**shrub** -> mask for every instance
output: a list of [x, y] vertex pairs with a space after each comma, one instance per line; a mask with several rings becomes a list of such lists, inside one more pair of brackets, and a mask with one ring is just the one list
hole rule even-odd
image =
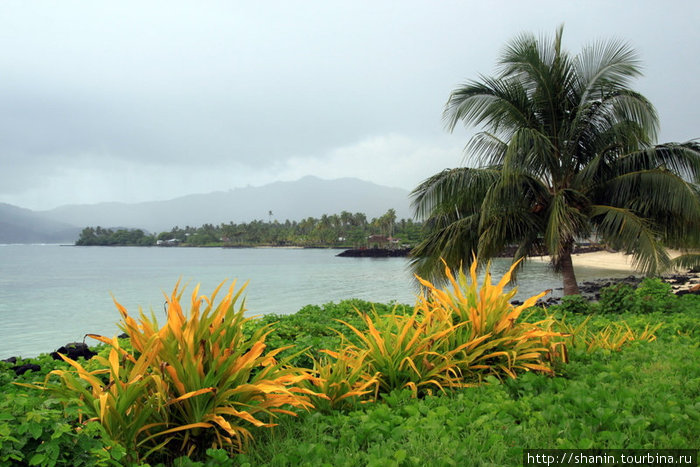
[[89, 422], [84, 424], [76, 423], [75, 406], [66, 411], [59, 401], [51, 398], [46, 399], [37, 394], [29, 394], [14, 392], [12, 385], [7, 385], [3, 390], [3, 396], [0, 400], [0, 465], [30, 465], [53, 466], [57, 465], [88, 466], [118, 465], [124, 454], [124, 449], [109, 439], [99, 423]]
[[562, 297], [560, 306], [559, 304], [556, 309], [561, 312], [567, 313], [584, 314], [589, 314], [591, 311], [591, 307], [589, 301], [581, 295], [570, 295]]
[[[700, 425], [700, 404], [697, 399], [700, 388], [700, 350], [697, 339], [679, 338], [674, 331], [671, 336], [659, 335], [659, 343], [638, 342], [626, 345], [620, 353], [600, 351], [584, 355], [567, 365], [567, 378], [550, 378], [530, 373], [506, 380], [504, 384], [488, 384], [453, 392], [448, 396], [413, 398], [409, 391], [394, 392], [382, 398], [385, 403], [365, 404], [348, 413], [302, 414], [297, 420], [280, 420], [280, 425], [269, 435], [256, 436], [254, 450], [236, 458], [236, 465], [273, 466], [306, 465], [373, 466], [474, 465], [505, 466], [522, 465], [523, 448], [534, 445], [565, 449], [648, 449], [655, 446], [666, 446], [673, 449], [696, 447]], [[604, 328], [616, 315], [597, 315], [589, 319], [589, 329]], [[644, 329], [631, 323], [633, 316], [625, 316], [634, 331]], [[666, 317], [669, 321], [681, 318], [680, 314]], [[636, 317], [652, 321], [649, 316]], [[571, 320], [582, 320], [580, 315]], [[697, 310], [692, 317], [698, 319]]]
[[649, 313], [655, 311], [669, 312], [674, 311], [677, 306], [677, 297], [673, 294], [671, 285], [658, 278], [645, 278], [640, 284], [635, 291], [635, 295], [637, 296], [639, 311], [643, 313]]
[[617, 314], [625, 312], [638, 312], [638, 300], [634, 290], [629, 284], [621, 283], [617, 283], [601, 289], [599, 302], [601, 313], [613, 313]]
[[[234, 295], [235, 281], [217, 306], [214, 302], [223, 282], [210, 297], [198, 296], [198, 287], [193, 291], [189, 316], [184, 315], [180, 302], [182, 294], [177, 283], [171, 296], [167, 297], [167, 322], [160, 328], [154, 315], [148, 317], [141, 311], [139, 323], [130, 316], [125, 308], [115, 301], [123, 319], [121, 327], [129, 336], [133, 350], [129, 351], [121, 347], [117, 338], [110, 339], [100, 336], [91, 336], [111, 346], [108, 357], [95, 357], [102, 367], [89, 372], [79, 363], [63, 357], [74, 369], [52, 371], [44, 383], [37, 386], [77, 404], [89, 420], [99, 421], [110, 437], [126, 447], [130, 461], [143, 461], [155, 452], [160, 460], [168, 460], [183, 454], [201, 458], [207, 448], [227, 448], [234, 452], [241, 452], [252, 437], [250, 427], [268, 427], [279, 412], [294, 415], [288, 408], [312, 408], [309, 397], [313, 393], [298, 384], [309, 376], [297, 368], [285, 366], [274, 358], [283, 348], [265, 354], [265, 338], [269, 332], [269, 327], [260, 327], [248, 339], [243, 332], [243, 326], [249, 319], [245, 317], [243, 304], [236, 310], [234, 306], [245, 286]], [[49, 380], [52, 375], [59, 376], [59, 384]]]
[[656, 340], [656, 333], [663, 324], [659, 323], [653, 326], [646, 324], [643, 330], [639, 331], [632, 330], [626, 321], [609, 323], [601, 329], [595, 330], [590, 329], [589, 324], [591, 316], [576, 325], [568, 324], [565, 317], [555, 322], [555, 328], [563, 332], [565, 335], [564, 341], [568, 348], [585, 352], [590, 353], [600, 349], [614, 351], [620, 351], [623, 346], [633, 341], [644, 341], [651, 342]]
[[[339, 349], [344, 345], [338, 332], [348, 329], [340, 321], [348, 322], [361, 331], [366, 331], [366, 325], [356, 310], [367, 312], [374, 308], [380, 314], [391, 313], [405, 313], [405, 309], [412, 310], [410, 306], [382, 304], [375, 304], [357, 299], [343, 300], [338, 303], [327, 303], [320, 306], [316, 305], [308, 305], [293, 314], [287, 315], [268, 314], [255, 321], [249, 322], [246, 328], [246, 335], [250, 335], [257, 328], [267, 325], [274, 325], [266, 340], [268, 349], [272, 350], [280, 347], [294, 347], [279, 353], [280, 357], [287, 356], [293, 356], [290, 361], [293, 365], [311, 369], [315, 365], [314, 361], [323, 358], [322, 349]], [[352, 344], [360, 341], [353, 335], [346, 336]], [[293, 348], [305, 350], [300, 352]]]

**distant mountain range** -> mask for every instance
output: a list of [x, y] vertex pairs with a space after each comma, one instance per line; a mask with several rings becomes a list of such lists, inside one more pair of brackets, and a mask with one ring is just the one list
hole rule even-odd
[[0, 203], [0, 243], [73, 243], [83, 228], [89, 226], [132, 228], [141, 228], [151, 232], [169, 231], [172, 227], [199, 226], [207, 223], [216, 225], [229, 222], [240, 223], [256, 220], [269, 220], [268, 212], [272, 211], [272, 219], [280, 222], [340, 213], [344, 211], [365, 213], [369, 219], [380, 216], [390, 209], [395, 209], [398, 218], [411, 218], [408, 190], [383, 186], [353, 178], [325, 180], [309, 176], [293, 182], [277, 182], [259, 187], [238, 188], [227, 191], [188, 195], [170, 200], [138, 203], [107, 203], [62, 206], [48, 211], [35, 211]]
[[0, 243], [55, 243], [74, 242], [82, 228], [63, 222], [53, 220], [40, 213], [8, 204], [0, 203]]

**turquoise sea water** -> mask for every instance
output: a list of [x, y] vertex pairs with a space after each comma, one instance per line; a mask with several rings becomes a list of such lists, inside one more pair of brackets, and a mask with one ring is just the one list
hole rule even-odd
[[[381, 302], [413, 303], [416, 290], [405, 258], [337, 258], [338, 250], [261, 248], [249, 249], [194, 248], [80, 247], [51, 245], [0, 245], [0, 359], [12, 356], [34, 356], [43, 352], [50, 352], [69, 342], [81, 341], [87, 332], [111, 336], [120, 332], [115, 324], [121, 319], [112, 301], [112, 295], [134, 315], [140, 306], [147, 311], [153, 309], [159, 318], [163, 318], [163, 291], [170, 293], [179, 278], [189, 285], [185, 293], [187, 297], [197, 283], [201, 283], [200, 294], [209, 295], [221, 281], [237, 279], [239, 285], [248, 280], [246, 307], [250, 315], [273, 313], [284, 314], [293, 313], [308, 304], [321, 304], [352, 298]], [[543, 264], [530, 263], [520, 277], [518, 296], [528, 296], [546, 289], [560, 287], [560, 280]], [[578, 270], [578, 280], [616, 276], [609, 271]], [[496, 278], [507, 268], [509, 260], [494, 261], [493, 271]]]

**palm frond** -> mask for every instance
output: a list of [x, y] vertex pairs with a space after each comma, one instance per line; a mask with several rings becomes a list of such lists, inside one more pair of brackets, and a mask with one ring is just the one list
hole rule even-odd
[[481, 76], [481, 82], [474, 81], [468, 82], [451, 93], [443, 113], [443, 118], [449, 131], [453, 130], [459, 121], [478, 126], [483, 126], [504, 139], [508, 139], [514, 128], [536, 125], [537, 120], [529, 101], [526, 90], [519, 81], [504, 79], [497, 79]]
[[596, 205], [591, 207], [591, 218], [596, 225], [598, 234], [603, 238], [605, 242], [614, 248], [633, 255], [633, 265], [642, 272], [653, 274], [659, 271], [666, 270], [670, 265], [670, 258], [664, 246], [659, 240], [659, 234], [647, 220], [638, 216], [630, 210], [611, 206]]
[[[470, 212], [478, 209], [488, 188], [499, 178], [500, 171], [498, 167], [476, 169], [462, 167], [464, 168], [447, 169], [427, 179], [411, 192], [413, 215], [420, 219], [427, 219], [438, 206], [441, 210], [452, 209]], [[444, 205], [448, 205], [447, 209]]]
[[696, 182], [700, 177], [700, 143], [697, 141], [690, 141], [683, 143], [670, 143], [660, 144], [650, 148], [625, 154], [616, 161], [615, 167], [618, 173], [626, 173], [638, 170], [653, 169], [663, 167], [685, 179], [690, 182]]
[[654, 107], [644, 96], [637, 92], [627, 89], [621, 89], [609, 94], [605, 99], [606, 104], [610, 106], [610, 113], [614, 117], [616, 122], [634, 122], [639, 125], [643, 132], [645, 143], [651, 143], [656, 141], [659, 124], [657, 112]]
[[553, 195], [547, 214], [547, 221], [544, 233], [544, 243], [553, 259], [556, 269], [559, 263], [559, 257], [570, 250], [576, 238], [586, 238], [590, 231], [587, 214], [583, 210], [588, 207], [588, 202], [583, 195], [572, 190], [562, 190]]
[[468, 157], [473, 157], [484, 166], [490, 166], [499, 165], [503, 162], [508, 145], [507, 143], [501, 140], [491, 133], [483, 131], [476, 134], [471, 138], [465, 149], [463, 162], [466, 162]]
[[687, 253], [674, 258], [671, 262], [671, 269], [696, 269], [700, 268], [700, 253]]
[[527, 128], [519, 128], [508, 142], [508, 147], [505, 153], [505, 158], [503, 162], [504, 174], [507, 175], [513, 172], [527, 172], [537, 177], [543, 178], [553, 174], [556, 178], [560, 162], [557, 156], [556, 148], [553, 145], [551, 139], [539, 129]]
[[478, 253], [479, 257], [492, 257], [501, 253], [506, 246], [514, 244], [520, 244], [522, 239], [536, 237], [538, 232], [542, 231], [542, 222], [543, 218], [540, 212], [550, 202], [548, 190], [536, 177], [532, 177], [524, 173], [512, 173], [508, 176], [503, 175], [497, 183], [493, 184], [486, 194], [480, 210]]
[[478, 248], [478, 226], [479, 218], [476, 214], [459, 218], [448, 213], [440, 215], [435, 215], [429, 219], [430, 225], [426, 236], [411, 252], [409, 266], [414, 273], [435, 283], [440, 283], [445, 281], [443, 260], [451, 267], [456, 269], [461, 265], [469, 266], [474, 255]]
[[641, 170], [634, 172], [629, 172], [610, 179], [605, 185], [606, 189], [604, 196], [611, 205], [628, 207], [648, 219], [665, 218], [672, 216], [681, 216], [684, 222], [700, 223], [700, 199], [693, 186], [671, 171], [661, 168], [648, 170]]
[[619, 88], [626, 88], [632, 79], [641, 75], [641, 63], [638, 55], [627, 42], [619, 40], [599, 41], [583, 47], [581, 51], [574, 60], [574, 65], [579, 82], [581, 101], [581, 106], [590, 100], [600, 99], [600, 94], [604, 89]]

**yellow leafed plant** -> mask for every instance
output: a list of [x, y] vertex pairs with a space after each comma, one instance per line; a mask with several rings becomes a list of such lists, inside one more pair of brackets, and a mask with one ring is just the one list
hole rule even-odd
[[376, 389], [382, 392], [389, 392], [394, 389], [409, 388], [415, 395], [422, 393], [445, 392], [446, 389], [464, 386], [460, 373], [456, 355], [460, 349], [447, 349], [442, 344], [457, 327], [445, 321], [427, 319], [417, 308], [411, 315], [389, 314], [379, 315], [373, 309], [371, 315], [358, 312], [367, 325], [368, 331], [364, 333], [348, 323], [342, 321], [360, 340], [359, 345], [348, 345], [342, 350], [344, 357], [354, 361], [356, 366], [362, 366], [366, 374], [374, 376], [378, 381]]
[[315, 392], [325, 396], [313, 400], [315, 409], [324, 412], [351, 408], [357, 403], [372, 401], [371, 394], [375, 393], [378, 380], [376, 375], [371, 376], [365, 373], [364, 362], [365, 354], [354, 355], [344, 351], [336, 352], [324, 349], [325, 354], [318, 360], [312, 357], [314, 365], [311, 378], [304, 382], [304, 386]]
[[650, 327], [648, 323], [642, 331], [633, 331], [625, 321], [609, 324], [602, 329], [597, 331], [593, 331], [588, 328], [590, 316], [576, 326], [567, 323], [565, 317], [556, 321], [556, 327], [564, 331], [567, 337], [563, 341], [572, 348], [590, 353], [600, 349], [614, 351], [620, 351], [624, 345], [634, 341], [641, 341], [652, 342], [657, 339], [655, 333], [663, 324], [662, 322]]
[[451, 349], [460, 348], [455, 360], [460, 361], [460, 369], [465, 380], [480, 380], [487, 375], [516, 377], [518, 371], [537, 371], [553, 374], [551, 363], [555, 357], [565, 360], [566, 350], [562, 343], [553, 342], [553, 338], [561, 337], [565, 334], [552, 331], [553, 319], [549, 318], [535, 323], [519, 321], [520, 315], [528, 308], [534, 305], [547, 291], [527, 299], [522, 305], [513, 306], [510, 302], [518, 290], [505, 291], [506, 285], [510, 282], [512, 273], [518, 263], [514, 263], [497, 284], [491, 282], [490, 263], [486, 267], [483, 283], [479, 285], [476, 269], [478, 262], [475, 258], [467, 276], [463, 270], [459, 270], [455, 276], [446, 265], [445, 271], [451, 287], [444, 290], [438, 288], [428, 281], [417, 277], [424, 288], [416, 306], [426, 318], [447, 322], [454, 326], [445, 345]]
[[510, 302], [516, 292], [504, 290], [517, 263], [512, 266], [497, 285], [493, 285], [488, 265], [483, 284], [478, 284], [475, 260], [468, 276], [461, 270], [455, 276], [446, 266], [446, 273], [452, 288], [443, 290], [418, 277], [424, 288], [411, 315], [366, 313], [358, 312], [367, 326], [367, 332], [362, 332], [348, 323], [344, 323], [359, 339], [359, 345], [347, 345], [339, 354], [356, 366], [364, 368], [364, 373], [377, 378], [377, 390], [384, 392], [402, 388], [410, 388], [416, 396], [420, 393], [444, 392], [448, 389], [470, 386], [479, 382], [487, 375], [515, 377], [519, 371], [537, 371], [553, 375], [552, 362], [557, 359], [567, 361], [566, 344], [560, 340], [565, 334], [551, 330], [554, 320], [550, 318], [534, 323], [519, 321], [520, 316], [524, 310], [534, 305], [547, 291], [528, 299], [520, 306], [513, 306]]
[[182, 307], [182, 291], [177, 284], [167, 300], [167, 320], [161, 327], [153, 314], [148, 318], [141, 310], [138, 321], [131, 317], [125, 308], [115, 301], [123, 319], [120, 326], [129, 336], [133, 350], [128, 351], [120, 347], [118, 340], [90, 335], [111, 347], [108, 358], [99, 359], [102, 368], [89, 372], [78, 363], [63, 357], [74, 368], [68, 371], [58, 370], [51, 373], [60, 378], [60, 385], [50, 381], [51, 374], [44, 383], [37, 386], [79, 401], [85, 414], [103, 425], [110, 436], [126, 447], [131, 461], [141, 462], [157, 451], [157, 456], [173, 458], [183, 454], [197, 455], [210, 447], [227, 448], [234, 452], [241, 452], [252, 437], [250, 427], [268, 427], [279, 413], [295, 415], [291, 408], [313, 408], [309, 397], [317, 394], [300, 384], [311, 376], [300, 369], [286, 366], [274, 357], [285, 348], [265, 353], [265, 338], [270, 331], [269, 327], [258, 328], [249, 339], [243, 334], [243, 324], [251, 318], [244, 317], [245, 306], [234, 307], [245, 286], [234, 293], [235, 281], [217, 304], [216, 299], [223, 283], [208, 297], [198, 295], [198, 286], [192, 294], [189, 314], [184, 314]]

